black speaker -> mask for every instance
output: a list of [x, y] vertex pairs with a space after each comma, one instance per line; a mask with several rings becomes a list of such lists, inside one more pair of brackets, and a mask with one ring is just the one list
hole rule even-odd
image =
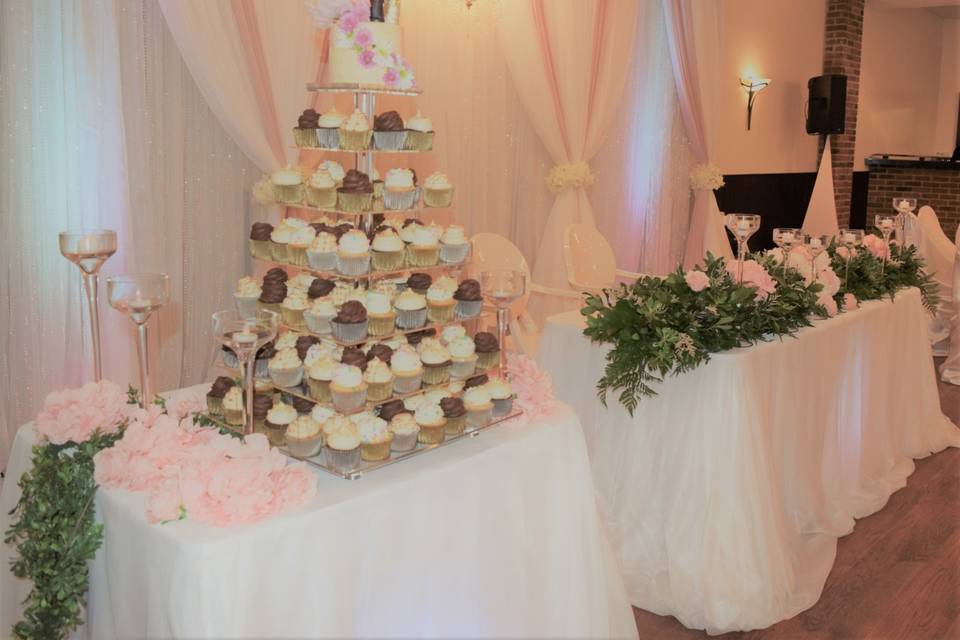
[[806, 123], [806, 133], [811, 134], [825, 134], [844, 133], [845, 125], [845, 111], [847, 78], [843, 75], [824, 75], [812, 78], [808, 82], [808, 109]]

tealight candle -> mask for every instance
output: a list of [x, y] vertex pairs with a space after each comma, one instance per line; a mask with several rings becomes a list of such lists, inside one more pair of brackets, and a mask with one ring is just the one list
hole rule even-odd
[[781, 234], [781, 241], [785, 243], [792, 243], [795, 239], [793, 232], [785, 232]]
[[749, 221], [746, 219], [739, 219], [737, 225], [737, 231], [749, 231]]
[[843, 241], [850, 244], [854, 243], [856, 241], [856, 237], [855, 234], [851, 233], [848, 232], [843, 235]]
[[256, 342], [257, 337], [256, 333], [252, 332], [246, 327], [241, 332], [233, 333], [233, 340], [240, 346], [247, 346]]
[[820, 247], [822, 244], [820, 239], [818, 238], [811, 238], [808, 244], [812, 247]]
[[893, 225], [893, 221], [892, 220], [888, 218], [881, 221], [881, 228], [884, 229], [891, 229]]

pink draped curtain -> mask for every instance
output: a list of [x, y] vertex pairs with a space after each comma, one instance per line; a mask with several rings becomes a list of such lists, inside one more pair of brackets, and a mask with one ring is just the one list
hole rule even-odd
[[[590, 161], [600, 148], [621, 101], [630, 63], [623, 53], [632, 51], [638, 4], [633, 0], [599, 0], [592, 2], [577, 0], [530, 0], [504, 4], [500, 27], [500, 39], [509, 71], [528, 117], [556, 166]], [[568, 288], [562, 256], [563, 231], [571, 223], [594, 224], [594, 213], [584, 188], [570, 188], [558, 194], [553, 204], [536, 253], [532, 275], [536, 282], [553, 287]], [[559, 310], [556, 303], [541, 301], [541, 313]]]
[[[710, 162], [712, 147], [711, 140], [714, 133], [712, 105], [716, 104], [716, 84], [719, 74], [720, 48], [720, 12], [717, 0], [663, 0], [664, 18], [679, 104], [691, 150], [697, 163], [706, 164]], [[684, 258], [685, 266], [690, 267], [700, 261], [706, 251], [732, 259], [732, 253], [713, 191], [698, 188], [694, 193], [693, 205]]]

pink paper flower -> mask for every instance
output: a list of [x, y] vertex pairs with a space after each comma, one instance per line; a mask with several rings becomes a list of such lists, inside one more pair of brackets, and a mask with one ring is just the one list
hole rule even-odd
[[695, 292], [699, 292], [709, 287], [710, 281], [708, 276], [702, 271], [691, 269], [686, 272], [684, 278], [691, 290]]
[[358, 54], [358, 61], [362, 67], [369, 69], [375, 66], [376, 62], [376, 55], [373, 49], [365, 49]]
[[390, 87], [395, 86], [399, 78], [397, 71], [393, 68], [387, 68], [383, 75], [383, 81], [386, 86]]
[[864, 235], [863, 246], [875, 257], [881, 260], [889, 258], [890, 254], [890, 249], [888, 244], [881, 238], [872, 234]]
[[45, 398], [43, 407], [34, 422], [34, 431], [44, 440], [60, 445], [70, 441], [80, 443], [86, 441], [97, 431], [106, 434], [116, 432], [126, 417], [127, 410], [126, 395], [120, 387], [112, 382], [104, 380], [98, 383], [89, 383], [80, 388], [52, 392]]
[[553, 393], [552, 379], [548, 373], [539, 368], [535, 361], [528, 357], [517, 353], [507, 353], [507, 369], [511, 378], [511, 384], [516, 396], [516, 403], [524, 412], [525, 417], [530, 420], [535, 420], [551, 414], [556, 409], [556, 400]]
[[[756, 289], [755, 299], [759, 301], [765, 300], [776, 288], [776, 282], [769, 274], [760, 263], [754, 260], [746, 260], [743, 265], [743, 285]], [[736, 278], [737, 270], [737, 262], [731, 262], [727, 264], [727, 269], [733, 278]]]
[[363, 49], [367, 49], [369, 45], [373, 43], [373, 37], [369, 29], [365, 27], [361, 27], [356, 30], [353, 43]]
[[845, 293], [843, 300], [843, 307], [845, 311], [850, 311], [856, 309], [858, 305], [858, 301], [855, 295], [851, 293]]
[[828, 317], [832, 317], [838, 314], [838, 307], [834, 298], [825, 292], [821, 292], [817, 299], [817, 303], [825, 308]]

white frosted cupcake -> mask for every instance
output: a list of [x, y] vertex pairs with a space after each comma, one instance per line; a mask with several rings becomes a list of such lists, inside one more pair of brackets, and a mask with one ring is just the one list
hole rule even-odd
[[511, 384], [508, 380], [498, 377], [491, 377], [485, 386], [493, 403], [493, 417], [497, 417], [506, 415], [511, 411], [513, 404], [513, 392]]
[[440, 335], [441, 341], [449, 346], [456, 339], [467, 335], [466, 330], [462, 325], [455, 324], [444, 327]]
[[414, 208], [416, 194], [413, 171], [407, 169], [400, 169], [396, 168], [388, 171], [384, 183], [384, 207], [389, 210], [401, 210]]
[[449, 207], [451, 204], [454, 190], [453, 186], [448, 177], [444, 174], [439, 172], [435, 172], [428, 177], [424, 184], [423, 193], [424, 205], [427, 207]]
[[304, 292], [295, 290], [290, 290], [281, 305], [281, 313], [284, 324], [289, 328], [300, 331], [306, 329], [306, 325], [304, 319], [304, 312], [309, 306], [307, 297]]
[[285, 435], [288, 450], [291, 455], [301, 459], [313, 457], [318, 455], [323, 445], [323, 435], [320, 424], [313, 420], [310, 415], [298, 416], [287, 428]]
[[465, 390], [462, 400], [467, 411], [467, 420], [468, 426], [474, 429], [481, 427], [488, 423], [492, 417], [493, 404], [488, 391], [483, 385]]
[[288, 262], [288, 246], [296, 229], [286, 224], [282, 223], [273, 229], [270, 235], [270, 250], [272, 259], [277, 262], [282, 263]]
[[322, 231], [316, 235], [306, 253], [309, 267], [317, 271], [332, 271], [336, 269], [337, 263], [337, 241], [336, 236], [326, 231]]
[[235, 426], [243, 424], [243, 418], [244, 402], [243, 391], [240, 386], [236, 385], [227, 390], [222, 402], [223, 412], [224, 417], [227, 423]]
[[372, 253], [372, 266], [375, 271], [395, 271], [403, 268], [405, 259], [405, 244], [396, 231], [388, 227], [377, 232], [371, 245]]
[[252, 317], [256, 315], [257, 309], [257, 303], [262, 292], [262, 290], [257, 281], [251, 277], [247, 276], [239, 279], [234, 295], [235, 303], [239, 314], [244, 317]]
[[360, 448], [361, 443], [355, 426], [347, 419], [343, 428], [339, 428], [331, 432], [326, 432], [326, 443], [324, 449], [326, 465], [336, 472], [343, 473], [348, 473], [358, 467], [361, 461]]
[[300, 204], [304, 199], [304, 192], [303, 177], [299, 171], [289, 166], [285, 168], [275, 171], [271, 176], [271, 181], [275, 196], [278, 202], [285, 204]]
[[307, 250], [309, 249], [316, 235], [316, 230], [311, 226], [307, 225], [295, 230], [291, 236], [288, 248], [288, 262], [298, 266], [308, 266]]
[[454, 314], [456, 303], [453, 297], [454, 291], [445, 286], [439, 282], [434, 282], [429, 288], [426, 295], [428, 321], [438, 324], [444, 324], [450, 322], [454, 319]]
[[302, 362], [295, 347], [279, 349], [277, 353], [270, 361], [269, 366], [270, 378], [277, 387], [286, 388], [290, 388], [295, 387], [301, 383], [303, 371]]
[[387, 422], [378, 417], [368, 414], [356, 423], [357, 430], [361, 443], [361, 458], [366, 461], [381, 461], [390, 458], [391, 444], [394, 437], [393, 432], [389, 430]]
[[298, 414], [294, 407], [281, 401], [274, 403], [267, 413], [264, 420], [264, 426], [265, 434], [272, 445], [277, 446], [282, 446], [285, 442], [286, 430], [296, 419]]
[[417, 408], [414, 415], [416, 421], [420, 428], [418, 439], [420, 443], [429, 445], [441, 443], [445, 437], [445, 428], [447, 420], [440, 406], [435, 404], [424, 404]]
[[364, 380], [367, 384], [367, 400], [374, 402], [380, 402], [386, 400], [392, 395], [394, 383], [394, 377], [388, 365], [378, 358], [374, 358], [368, 362], [366, 370], [363, 373]]
[[334, 160], [326, 160], [321, 162], [318, 168], [324, 168], [335, 182], [337, 187], [342, 186], [346, 173], [346, 171], [341, 164]]
[[341, 149], [353, 151], [361, 151], [369, 149], [372, 135], [372, 132], [368, 118], [361, 110], [357, 109], [343, 122], [339, 129], [339, 143]]
[[396, 313], [392, 307], [392, 302], [390, 296], [384, 293], [373, 291], [369, 291], [366, 295], [366, 303], [368, 323], [368, 334], [375, 337], [384, 336], [394, 333], [395, 327]]
[[337, 199], [336, 183], [328, 171], [324, 167], [319, 167], [313, 174], [307, 184], [306, 189], [306, 194], [307, 204], [313, 207], [327, 209], [331, 209], [335, 208]]
[[403, 330], [417, 329], [423, 327], [426, 322], [427, 315], [426, 302], [425, 296], [416, 293], [409, 288], [398, 295], [394, 301], [394, 306], [397, 312], [397, 317], [396, 321], [397, 327]]
[[463, 227], [458, 225], [449, 225], [440, 238], [440, 260], [445, 263], [450, 264], [461, 264], [466, 260], [470, 252], [470, 244], [467, 238]]
[[369, 241], [367, 237], [362, 231], [354, 229], [346, 232], [339, 239], [337, 253], [337, 270], [342, 274], [350, 276], [363, 275], [369, 271], [370, 262]]
[[394, 436], [391, 445], [392, 450], [398, 452], [405, 452], [415, 449], [420, 428], [412, 414], [404, 412], [396, 415], [390, 420], [389, 427]]
[[336, 310], [329, 295], [312, 300], [309, 308], [303, 311], [303, 316], [307, 329], [313, 333], [324, 335], [331, 333], [331, 321], [336, 314]]
[[407, 248], [407, 261], [412, 266], [419, 267], [432, 266], [437, 264], [439, 259], [439, 243], [435, 235], [429, 228], [417, 225], [411, 235], [411, 241]]
[[334, 408], [338, 411], [345, 414], [356, 412], [363, 408], [367, 397], [367, 385], [364, 381], [362, 372], [358, 367], [341, 363], [336, 369], [330, 385], [330, 389]]
[[455, 338], [447, 344], [451, 357], [451, 368], [450, 373], [451, 377], [459, 379], [465, 379], [474, 375], [478, 358], [475, 352], [475, 345], [473, 340], [464, 334]]
[[330, 402], [332, 398], [330, 387], [333, 376], [338, 364], [331, 356], [323, 356], [311, 364], [307, 372], [307, 381], [310, 397], [319, 402]]
[[405, 123], [407, 134], [404, 145], [404, 149], [418, 151], [432, 150], [434, 133], [432, 122], [429, 118], [423, 116], [419, 110], [418, 110], [415, 116], [408, 119]]
[[399, 394], [406, 394], [418, 390], [421, 386], [423, 371], [423, 366], [417, 352], [407, 344], [395, 350], [391, 358], [391, 370], [394, 375], [394, 391]]
[[327, 149], [338, 149], [340, 145], [339, 136], [339, 128], [344, 124], [345, 116], [337, 111], [335, 107], [331, 107], [331, 109], [321, 115], [318, 120], [317, 137], [317, 141], [320, 148]]
[[449, 380], [451, 364], [451, 354], [441, 341], [435, 338], [424, 338], [417, 349], [424, 368], [423, 381], [424, 385], [433, 385], [442, 384]]

